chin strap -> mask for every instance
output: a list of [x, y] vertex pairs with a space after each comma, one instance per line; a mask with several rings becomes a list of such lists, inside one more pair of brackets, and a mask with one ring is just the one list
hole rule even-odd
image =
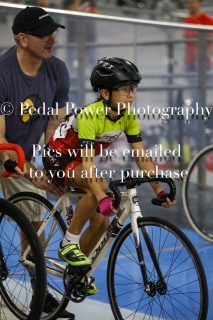
[[117, 112], [118, 110], [112, 106], [110, 104], [109, 99], [108, 101], [104, 100], [104, 103], [113, 111]]
[[[112, 111], [117, 112], [118, 112], [118, 110], [112, 106], [111, 107], [111, 102], [112, 90], [110, 90], [109, 99], [107, 100], [103, 99], [104, 104], [106, 104]], [[126, 110], [120, 110], [120, 113], [116, 119], [112, 119], [107, 113], [106, 116], [109, 120], [114, 122], [118, 121], [122, 116], [123, 118], [124, 112]]]
[[[110, 114], [106, 114], [106, 117], [111, 121], [115, 122], [119, 120], [120, 118], [124, 116], [124, 111], [126, 110], [121, 110], [119, 115], [117, 115], [117, 118], [113, 119], [108, 115]], [[113, 111], [117, 112], [118, 110], [113, 107], [108, 103], [107, 103], [104, 101], [105, 104]]]

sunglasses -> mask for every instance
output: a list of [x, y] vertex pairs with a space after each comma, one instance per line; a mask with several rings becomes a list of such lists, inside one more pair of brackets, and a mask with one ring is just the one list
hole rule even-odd
[[125, 87], [113, 88], [112, 91], [115, 91], [120, 92], [126, 95], [129, 95], [130, 93], [131, 92], [136, 93], [138, 86], [137, 84], [133, 84], [135, 85], [130, 85]]
[[24, 33], [38, 38], [45, 42], [46, 42], [48, 41], [50, 37], [54, 37], [54, 38], [56, 37], [59, 30], [57, 28], [54, 32], [49, 35], [45, 36], [39, 36], [35, 34], [33, 34], [29, 32], [26, 32]]

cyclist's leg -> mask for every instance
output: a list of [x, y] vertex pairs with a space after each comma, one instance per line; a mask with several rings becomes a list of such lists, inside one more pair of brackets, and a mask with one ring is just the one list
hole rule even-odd
[[[80, 247], [83, 253], [87, 256], [90, 254], [100, 239], [103, 234], [107, 229], [111, 220], [107, 217], [105, 217], [99, 213], [95, 211], [92, 215], [90, 219], [90, 223], [89, 225], [83, 233], [80, 239]], [[91, 283], [87, 291], [87, 295], [92, 295], [97, 294], [98, 290], [98, 288], [95, 283]]]
[[93, 249], [100, 239], [103, 234], [107, 229], [110, 221], [108, 217], [105, 217], [101, 214], [94, 211], [90, 219], [90, 223], [82, 235], [80, 241], [80, 246], [83, 253], [87, 256], [89, 256], [89, 255]]
[[[86, 257], [80, 250], [79, 246], [80, 236], [82, 229], [86, 223], [92, 216], [98, 204], [95, 195], [91, 191], [89, 187], [90, 179], [82, 179], [82, 172], [83, 168], [81, 163], [73, 160], [72, 170], [74, 173], [73, 175], [68, 173], [67, 168], [71, 167], [68, 165], [64, 170], [69, 177], [74, 176], [73, 178], [66, 179], [66, 183], [73, 187], [80, 188], [86, 191], [86, 194], [78, 201], [71, 224], [70, 223], [69, 229], [66, 233], [65, 237], [60, 246], [59, 251], [59, 257], [66, 261], [71, 265], [74, 266], [79, 266], [91, 264], [91, 260]], [[97, 180], [103, 190], [106, 192], [108, 188], [106, 181], [97, 177]]]

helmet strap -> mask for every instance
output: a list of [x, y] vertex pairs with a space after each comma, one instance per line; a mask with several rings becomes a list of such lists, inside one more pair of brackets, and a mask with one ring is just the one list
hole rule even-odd
[[[112, 90], [110, 88], [109, 93], [110, 93], [109, 95], [109, 99], [107, 100], [103, 99], [104, 102], [112, 111], [117, 112], [119, 111], [111, 105]], [[112, 119], [107, 113], [106, 117], [111, 121], [115, 122], [119, 120], [124, 114], [124, 110], [122, 110], [118, 116], [116, 117], [118, 118]]]
[[113, 111], [117, 112], [118, 110], [110, 105], [110, 103], [106, 101], [104, 101], [109, 108]]
[[[99, 92], [103, 100], [104, 104], [106, 104], [112, 111], [117, 112], [118, 110], [111, 105], [112, 90], [110, 88], [109, 91], [109, 98], [107, 100], [103, 98], [103, 96], [101, 94], [100, 89]], [[124, 114], [124, 111], [126, 110], [121, 110], [120, 114], [116, 117], [118, 118], [113, 119], [107, 114], [106, 113], [106, 117], [111, 121], [115, 122], [121, 118]]]
[[105, 104], [113, 111], [117, 112], [118, 110], [111, 105], [112, 91], [112, 89], [109, 89], [109, 99], [107, 100], [103, 99]]

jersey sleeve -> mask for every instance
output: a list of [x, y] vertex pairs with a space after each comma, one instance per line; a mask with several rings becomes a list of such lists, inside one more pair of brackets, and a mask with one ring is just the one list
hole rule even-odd
[[133, 143], [137, 142], [142, 141], [141, 131], [140, 130], [138, 121], [132, 110], [130, 111], [132, 111], [128, 116], [127, 114], [128, 119], [128, 123], [127, 127], [125, 131], [125, 134], [129, 143]]

